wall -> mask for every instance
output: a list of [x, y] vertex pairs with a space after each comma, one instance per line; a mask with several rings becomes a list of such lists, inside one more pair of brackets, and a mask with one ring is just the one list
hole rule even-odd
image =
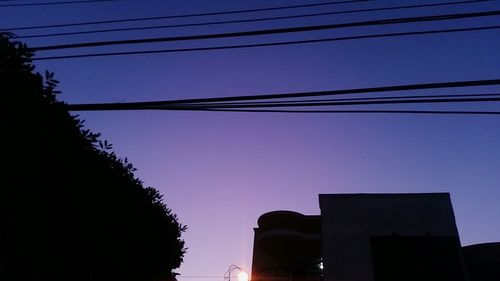
[[322, 234], [322, 249], [325, 281], [376, 281], [373, 260], [372, 245], [373, 237], [447, 237], [455, 240], [456, 253], [446, 253], [446, 256], [455, 256], [455, 271], [459, 271], [460, 276], [463, 281], [463, 261], [459, 252], [459, 239], [449, 193], [431, 193], [429, 194], [319, 194], [321, 214]]

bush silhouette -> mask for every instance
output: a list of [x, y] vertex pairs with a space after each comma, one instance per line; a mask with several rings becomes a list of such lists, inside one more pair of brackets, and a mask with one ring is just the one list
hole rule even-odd
[[179, 236], [185, 228], [163, 202], [160, 193], [154, 188], [146, 187], [133, 175], [134, 169], [127, 160], [120, 160], [112, 151], [111, 145], [99, 139], [99, 135], [84, 129], [82, 121], [68, 113], [65, 104], [56, 99], [58, 81], [48, 72], [43, 75], [36, 73], [31, 62], [32, 54], [25, 44], [13, 41], [13, 35], [6, 33], [0, 33], [0, 89], [2, 104], [0, 123], [2, 136], [2, 169], [0, 191], [0, 281], [48, 280], [63, 280], [67, 281], [92, 280], [175, 280], [174, 269], [179, 267], [185, 252], [184, 243]]

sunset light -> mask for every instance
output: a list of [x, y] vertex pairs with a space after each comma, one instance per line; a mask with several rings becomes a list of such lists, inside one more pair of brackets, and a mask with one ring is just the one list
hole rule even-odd
[[245, 271], [240, 271], [238, 274], [238, 281], [249, 281], [249, 276], [247, 272]]
[[245, 281], [427, 280], [479, 281], [500, 279], [500, 53], [500, 0], [421, 0], [399, 1], [335, 0], [222, 0], [144, 1], [102, 0], [0, 0], [0, 92], [3, 98], [0, 127], [6, 143], [1, 146], [4, 180], [0, 188], [0, 281], [114, 280]]

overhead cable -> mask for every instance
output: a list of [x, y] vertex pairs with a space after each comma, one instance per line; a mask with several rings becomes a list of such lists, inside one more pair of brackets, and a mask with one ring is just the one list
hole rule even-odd
[[[500, 101], [500, 97], [490, 97], [488, 98], [467, 98], [429, 99], [407, 100], [381, 100], [359, 101], [337, 102], [312, 102], [304, 101], [297, 103], [293, 103], [283, 102], [279, 103], [257, 104], [250, 103], [246, 104], [232, 105], [221, 104], [199, 103], [192, 104], [188, 103], [178, 104], [168, 104], [157, 106], [135, 106], [123, 104], [119, 107], [110, 107], [106, 109], [101, 108], [89, 109], [92, 110], [190, 110], [213, 109], [218, 109], [222, 110], [227, 109], [235, 110], [239, 109], [272, 108], [292, 108], [319, 107], [334, 106], [332, 107], [345, 106], [374, 105], [403, 104], [425, 104], [448, 103], [459, 103], [496, 102]], [[68, 110], [76, 110], [71, 108]]]
[[[438, 98], [416, 99], [405, 100], [397, 99], [376, 100], [346, 101], [332, 102], [334, 101], [322, 102], [315, 102], [307, 101], [294, 102], [266, 103], [252, 103], [230, 104], [225, 104], [221, 103], [217, 104], [182, 104], [183, 107], [189, 108], [193, 107], [221, 109], [229, 108], [233, 109], [246, 108], [259, 108], [282, 107], [309, 107], [332, 106], [374, 105], [387, 104], [420, 104], [441, 103], [488, 102], [495, 102], [500, 101], [500, 97], [495, 97], [452, 98]], [[159, 107], [146, 107], [142, 109], [163, 109], [160, 105]], [[168, 106], [166, 106], [167, 110]]]
[[15, 31], [16, 30], [42, 29], [46, 28], [63, 27], [91, 25], [114, 23], [128, 22], [165, 19], [171, 19], [186, 18], [208, 16], [234, 14], [256, 12], [290, 9], [310, 7], [321, 6], [344, 4], [362, 2], [372, 2], [376, 0], [346, 0], [344, 1], [337, 1], [329, 2], [304, 4], [298, 5], [284, 6], [261, 8], [238, 10], [201, 13], [173, 15], [150, 17], [135, 18], [121, 19], [85, 22], [75, 23], [56, 24], [36, 26], [20, 27], [4, 28], [3, 30]]
[[409, 32], [387, 33], [363, 35], [328, 38], [275, 42], [269, 43], [246, 44], [238, 45], [215, 46], [211, 47], [182, 48], [172, 49], [149, 50], [135, 51], [111, 52], [92, 53], [68, 55], [62, 55], [35, 57], [31, 60], [47, 60], [70, 59], [79, 58], [102, 57], [113, 56], [136, 55], [150, 54], [171, 53], [186, 52], [205, 51], [222, 50], [248, 48], [293, 45], [304, 44], [328, 42], [356, 40], [365, 39], [384, 38], [404, 36], [427, 35], [436, 34], [451, 33], [466, 32], [479, 31], [500, 29], [500, 25], [496, 25], [492, 26], [488, 26], [464, 28], [417, 31]]
[[103, 29], [95, 30], [79, 31], [52, 33], [25, 35], [18, 36], [15, 38], [36, 38], [47, 37], [64, 36], [103, 33], [143, 30], [164, 29], [170, 28], [191, 27], [198, 26], [219, 25], [239, 23], [243, 23], [292, 19], [323, 16], [330, 15], [347, 14], [378, 11], [396, 10], [420, 8], [427, 7], [445, 6], [467, 4], [490, 1], [493, 0], [473, 0], [471, 1], [459, 1], [438, 3], [413, 5], [395, 6], [378, 8], [360, 9], [337, 11], [330, 12], [314, 13], [295, 15], [257, 18], [220, 21], [208, 21], [204, 22], [180, 24], [160, 25], [135, 27]]
[[[370, 109], [334, 110], [316, 109], [312, 110], [300, 109], [234, 109], [200, 108], [192, 108], [179, 106], [181, 107], [160, 108], [134, 109], [136, 110], [157, 110], [180, 111], [190, 111], [213, 112], [230, 112], [237, 113], [235, 112], [246, 113], [348, 113], [355, 114], [359, 113], [368, 114], [425, 114], [450, 115], [500, 115], [500, 111], [489, 111], [455, 110], [405, 110], [375, 109], [377, 110]], [[127, 110], [126, 108], [121, 110]], [[133, 109], [127, 109], [130, 110], [135, 110]]]
[[332, 29], [354, 27], [399, 24], [420, 22], [437, 21], [461, 19], [483, 17], [500, 15], [500, 10], [493, 11], [452, 14], [412, 17], [396, 18], [345, 23], [308, 26], [282, 28], [236, 32], [209, 34], [182, 36], [152, 38], [134, 39], [105, 41], [87, 42], [68, 44], [61, 44], [45, 46], [32, 47], [31, 50], [36, 51], [41, 51], [65, 49], [106, 46], [117, 45], [140, 44], [164, 42], [185, 41], [207, 39], [212, 39], [229, 38], [262, 35], [281, 34]]
[[35, 6], [39, 6], [58, 5], [79, 4], [93, 3], [100, 2], [107, 2], [118, 1], [116, 0], [81, 0], [79, 1], [69, 1], [49, 2], [28, 3], [3, 4], [0, 4], [0, 7], [16, 7]]
[[421, 114], [444, 115], [500, 115], [500, 111], [463, 111], [441, 110], [265, 110], [225, 109], [201, 109], [196, 111], [225, 112], [255, 113], [314, 113], [318, 114], [325, 113], [341, 114], [345, 113], [350, 114]]
[[281, 99], [302, 98], [354, 94], [375, 93], [388, 92], [418, 90], [431, 89], [454, 88], [485, 86], [500, 85], [500, 79], [492, 79], [488, 80], [481, 80], [461, 81], [430, 83], [403, 85], [376, 87], [335, 90], [325, 91], [292, 93], [242, 96], [236, 96], [209, 98], [187, 99], [160, 101], [122, 103], [105, 103], [83, 104], [71, 104], [67, 105], [69, 111], [108, 110], [136, 110], [153, 109], [162, 107], [166, 108], [171, 107], [188, 105], [188, 107], [197, 104], [201, 106], [205, 103], [210, 104], [208, 103], [221, 102], [246, 101], [271, 100]]
[[325, 99], [310, 99], [296, 100], [276, 101], [254, 102], [235, 102], [203, 103], [211, 106], [218, 105], [241, 105], [250, 104], [254, 105], [265, 104], [280, 104], [285, 103], [293, 104], [307, 102], [313, 102], [317, 103], [322, 102], [332, 102], [355, 101], [360, 101], [383, 100], [408, 100], [428, 98], [461, 98], [468, 97], [466, 98], [475, 97], [500, 97], [500, 94], [446, 94], [442, 95], [415, 95], [393, 96], [379, 96], [371, 97], [349, 98]]

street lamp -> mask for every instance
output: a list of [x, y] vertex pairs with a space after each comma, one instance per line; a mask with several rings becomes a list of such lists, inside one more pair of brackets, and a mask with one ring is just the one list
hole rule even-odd
[[229, 281], [231, 281], [231, 275], [234, 270], [238, 270], [238, 276], [237, 274], [238, 280], [239, 281], [249, 281], [249, 275], [244, 269], [240, 267], [235, 265], [231, 265], [224, 275], [224, 280]]

